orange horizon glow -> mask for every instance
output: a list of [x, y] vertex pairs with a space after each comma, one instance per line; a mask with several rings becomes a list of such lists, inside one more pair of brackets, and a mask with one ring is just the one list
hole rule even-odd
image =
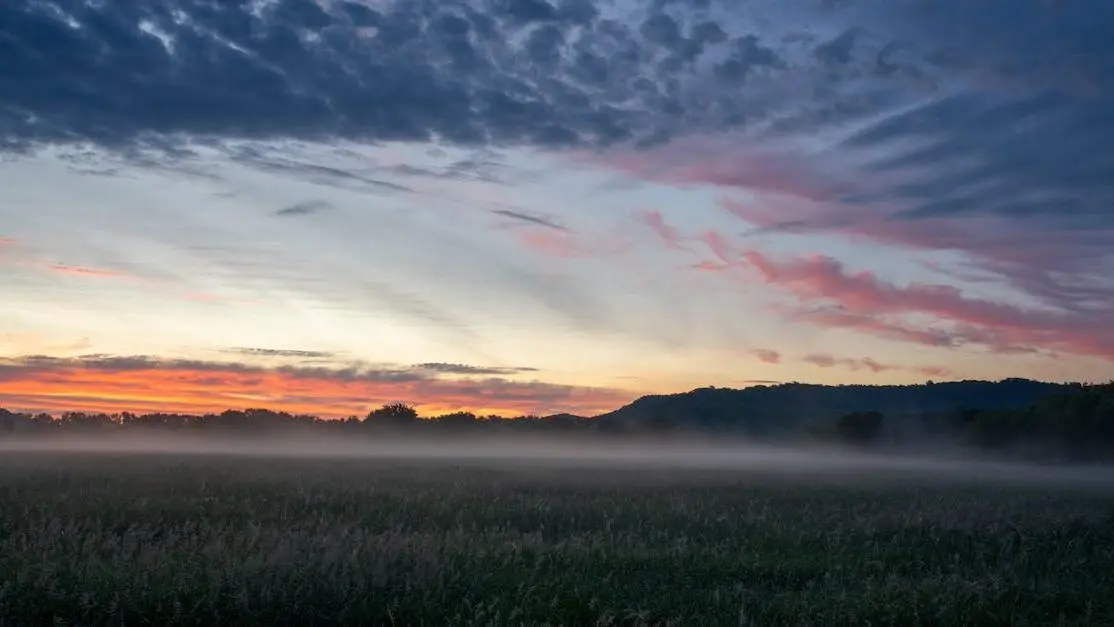
[[159, 365], [118, 369], [72, 363], [37, 368], [34, 364], [7, 366], [0, 359], [0, 406], [13, 410], [57, 414], [67, 411], [201, 414], [260, 408], [332, 419], [363, 415], [388, 402], [407, 402], [425, 417], [465, 410], [481, 415], [523, 416], [562, 413], [593, 415], [613, 410], [634, 399], [638, 394], [618, 390], [499, 379], [423, 378], [391, 381], [389, 376], [322, 369], [270, 369], [233, 364]]

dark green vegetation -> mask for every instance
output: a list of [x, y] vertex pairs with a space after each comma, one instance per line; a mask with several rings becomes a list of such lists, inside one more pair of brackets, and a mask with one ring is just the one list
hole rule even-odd
[[1114, 625], [1114, 496], [985, 487], [807, 485], [720, 473], [597, 470], [578, 471], [359, 461], [146, 456], [52, 456], [6, 453], [0, 459], [0, 625], [307, 625], [348, 624], [447, 625], [1034, 625]]
[[261, 409], [194, 416], [171, 414], [93, 414], [71, 412], [58, 416], [17, 414], [0, 409], [0, 437], [65, 433], [146, 432], [157, 431], [234, 434], [249, 437], [271, 432], [308, 431], [363, 437], [383, 431], [403, 431], [420, 434], [555, 432], [589, 433], [620, 437], [631, 434], [717, 435], [788, 442], [803, 441], [879, 446], [951, 449], [965, 447], [999, 455], [1063, 461], [1114, 460], [1114, 384], [1094, 385], [1046, 383], [1021, 379], [1006, 379], [998, 382], [970, 381], [881, 386], [854, 385], [830, 386], [793, 383], [742, 389], [701, 388], [686, 393], [643, 397], [613, 412], [589, 418], [565, 414], [543, 417], [530, 416], [511, 419], [460, 412], [423, 419], [414, 408], [395, 402], [370, 411], [364, 419], [328, 420]]

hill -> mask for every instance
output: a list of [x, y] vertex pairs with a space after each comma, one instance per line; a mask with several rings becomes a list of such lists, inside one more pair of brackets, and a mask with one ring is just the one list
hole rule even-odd
[[794, 383], [738, 389], [702, 388], [679, 394], [644, 396], [623, 407], [595, 418], [596, 428], [606, 431], [703, 431], [732, 432], [755, 436], [779, 436], [832, 423], [842, 416], [856, 412], [877, 411], [885, 415], [891, 423], [896, 417], [913, 419], [962, 410], [1003, 410], [1025, 408], [1043, 398], [1079, 391], [1083, 387], [1078, 384], [1060, 384], [1013, 378], [1000, 381], [966, 381], [900, 385], [848, 385], [834, 386]]

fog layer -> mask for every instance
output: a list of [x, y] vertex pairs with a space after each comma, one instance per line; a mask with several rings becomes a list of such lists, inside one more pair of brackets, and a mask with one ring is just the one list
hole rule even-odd
[[250, 457], [328, 459], [374, 459], [386, 461], [471, 464], [525, 468], [561, 468], [600, 472], [610, 470], [678, 470], [723, 471], [744, 475], [794, 478], [817, 481], [842, 480], [870, 482], [898, 480], [992, 483], [1043, 486], [1082, 487], [1114, 491], [1114, 466], [1100, 465], [1052, 466], [999, 461], [959, 455], [860, 452], [834, 448], [688, 440], [678, 441], [639, 439], [608, 441], [549, 436], [423, 438], [386, 436], [369, 441], [314, 436], [280, 436], [246, 439], [175, 434], [124, 434], [107, 437], [103, 435], [86, 437], [70, 435], [0, 439], [0, 453], [213, 455]]

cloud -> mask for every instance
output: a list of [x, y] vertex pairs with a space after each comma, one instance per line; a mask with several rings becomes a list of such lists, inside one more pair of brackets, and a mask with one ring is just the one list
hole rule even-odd
[[312, 200], [297, 203], [275, 211], [274, 215], [282, 217], [306, 215], [319, 212], [326, 211], [333, 208], [332, 204], [326, 201], [320, 200]]
[[[351, 164], [334, 161], [327, 164], [307, 161], [289, 156], [293, 151], [286, 147], [258, 143], [229, 141], [215, 144], [215, 148], [229, 160], [255, 169], [288, 177], [295, 177], [312, 184], [374, 194], [413, 193], [413, 189], [404, 185], [372, 176]], [[146, 150], [139, 163], [146, 165], [164, 165], [167, 156], [157, 151]], [[182, 156], [174, 156], [166, 167], [177, 168]]]
[[459, 364], [434, 362], [414, 365], [414, 368], [421, 370], [442, 374], [471, 375], [493, 375], [508, 376], [532, 372], [537, 372], [537, 368], [523, 367], [488, 367]]
[[547, 218], [542, 217], [524, 212], [506, 209], [492, 209], [491, 213], [524, 222], [560, 231], [568, 231], [569, 229]]
[[326, 359], [336, 357], [336, 353], [325, 351], [297, 350], [289, 349], [275, 349], [244, 347], [233, 347], [224, 351], [224, 352], [242, 355], [270, 357], [289, 357], [313, 359]]
[[9, 95], [0, 111], [0, 138], [12, 150], [53, 142], [88, 142], [116, 148], [178, 148], [219, 138], [326, 142], [338, 138], [370, 142], [435, 141], [472, 146], [603, 147], [657, 142], [688, 133], [712, 133], [775, 117], [790, 99], [826, 100], [822, 86], [833, 78], [825, 63], [833, 57], [847, 64], [863, 55], [873, 59], [878, 46], [841, 36], [821, 46], [819, 56], [785, 43], [806, 19], [843, 20], [845, 16], [801, 6], [787, 12], [781, 2], [753, 2], [744, 20], [730, 4], [657, 2], [644, 6], [614, 1], [480, 0], [341, 2], [306, 0], [210, 4], [179, 0], [154, 6], [107, 2], [76, 5], [44, 0], [28, 4], [0, 4], [0, 52], [14, 70], [0, 71], [0, 91]]
[[770, 364], [779, 364], [781, 361], [781, 354], [777, 351], [770, 349], [754, 349], [753, 354], [762, 362]]
[[[915, 283], [903, 287], [882, 281], [870, 272], [847, 273], [837, 260], [819, 255], [783, 262], [775, 261], [756, 251], [748, 250], [742, 255], [762, 280], [794, 296], [801, 303], [809, 306], [828, 305], [818, 311], [805, 308], [799, 318], [822, 325], [848, 327], [893, 339], [902, 339], [937, 346], [983, 345], [1002, 352], [1043, 350], [1099, 357], [1114, 361], [1114, 328], [1104, 318], [1076, 312], [1029, 308], [967, 296], [954, 286]], [[912, 315], [929, 316], [946, 327], [917, 327], [901, 319]]]
[[825, 64], [834, 65], [840, 65], [849, 63], [853, 61], [853, 50], [860, 31], [855, 28], [849, 28], [838, 36], [815, 47], [813, 52], [815, 56]]
[[871, 358], [842, 358], [820, 353], [813, 353], [802, 358], [803, 362], [822, 368], [842, 367], [854, 371], [861, 371], [866, 370], [876, 374], [889, 371], [904, 371], [929, 376], [943, 377], [951, 375], [949, 369], [937, 366], [928, 366], [914, 367], [881, 363]]
[[670, 248], [680, 250], [685, 249], [682, 239], [677, 229], [667, 223], [660, 211], [655, 209], [642, 211], [637, 216], [638, 221], [648, 227]]
[[509, 182], [505, 179], [507, 167], [494, 150], [481, 149], [466, 157], [454, 160], [444, 165], [434, 166], [419, 166], [407, 163], [385, 166], [383, 171], [400, 176], [426, 178], [439, 180], [474, 181], [502, 184]]
[[[200, 412], [265, 406], [269, 408], [328, 416], [361, 415], [379, 404], [401, 400], [410, 402], [426, 414], [465, 409], [514, 415], [565, 412], [593, 415], [630, 401], [632, 393], [604, 388], [578, 387], [534, 381], [513, 381], [494, 376], [442, 379], [434, 367], [423, 369], [367, 366], [333, 367], [284, 366], [272, 368], [238, 363], [159, 359], [147, 356], [89, 355], [75, 358], [27, 357], [0, 358], [0, 393], [7, 406], [23, 410], [42, 411], [94, 410], [101, 411], [177, 411]], [[481, 369], [470, 374], [484, 375]]]
[[52, 273], [64, 275], [99, 278], [126, 278], [129, 276], [122, 272], [100, 268], [96, 268], [63, 264], [48, 264], [43, 267]]
[[865, 369], [874, 373], [878, 373], [891, 370], [901, 369], [901, 367], [880, 363], [870, 358], [862, 358], [858, 359], [846, 358], [836, 358], [830, 355], [824, 354], [811, 354], [804, 357], [801, 361], [823, 368], [829, 368], [837, 366], [842, 366], [855, 371]]
[[774, 147], [739, 150], [739, 137], [716, 138], [697, 135], [635, 152], [611, 153], [595, 158], [594, 163], [614, 169], [632, 177], [683, 186], [701, 185], [730, 190], [760, 191], [797, 197], [817, 202], [834, 200], [842, 196], [861, 191], [857, 184], [820, 171], [803, 169], [801, 159], [791, 154], [780, 154]]

